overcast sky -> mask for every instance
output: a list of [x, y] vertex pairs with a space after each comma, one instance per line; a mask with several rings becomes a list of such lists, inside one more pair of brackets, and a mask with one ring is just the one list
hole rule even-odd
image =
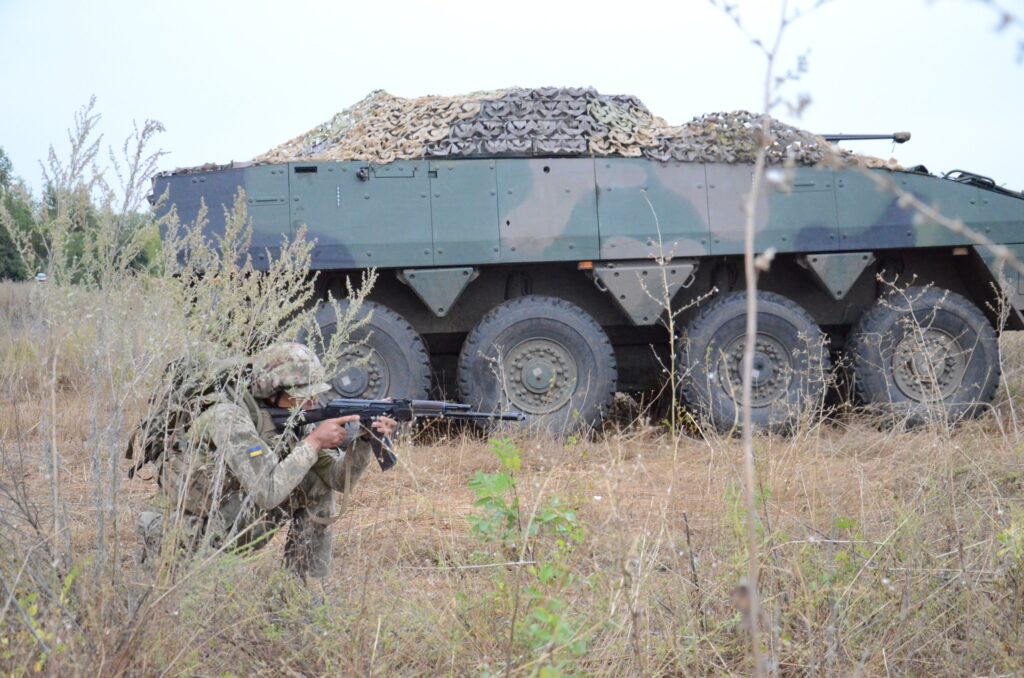
[[[511, 86], [593, 86], [603, 93], [638, 95], [654, 113], [677, 125], [710, 110], [762, 110], [764, 58], [732, 21], [704, 0], [620, 3], [537, 1], [344, 2], [224, 0], [146, 2], [140, 0], [0, 0], [0, 142], [21, 175], [38, 191], [39, 165], [51, 143], [62, 153], [75, 110], [96, 94], [106, 143], [121, 143], [133, 120], [158, 119], [168, 128], [157, 143], [169, 153], [162, 168], [248, 159], [320, 123], [379, 87], [400, 96], [458, 93]], [[1024, 189], [1024, 67], [1018, 61], [1021, 24], [996, 32], [1000, 16], [990, 3], [974, 0], [835, 0], [792, 25], [785, 35], [780, 72], [794, 67], [797, 55], [807, 52], [809, 72], [783, 92], [791, 98], [807, 92], [813, 101], [799, 120], [780, 107], [777, 117], [819, 133], [873, 133], [909, 130], [914, 138], [902, 147], [880, 141], [854, 148], [909, 164], [924, 164], [934, 173], [960, 168], [985, 174], [1016, 190]], [[770, 40], [779, 21], [776, 1], [735, 0], [750, 34]], [[1023, 0], [994, 0], [1010, 12], [1024, 17]]]

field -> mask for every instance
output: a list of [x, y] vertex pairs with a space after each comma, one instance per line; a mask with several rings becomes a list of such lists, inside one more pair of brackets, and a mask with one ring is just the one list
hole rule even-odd
[[[87, 293], [59, 287], [0, 285], [0, 355], [5, 406], [0, 414], [0, 576], [3, 586], [0, 670], [9, 675], [664, 675], [745, 674], [751, 671], [745, 577], [747, 559], [740, 442], [731, 438], [674, 431], [640, 418], [630, 426], [568, 441], [510, 432], [490, 441], [478, 434], [431, 429], [400, 440], [401, 465], [386, 474], [371, 467], [347, 500], [347, 511], [337, 523], [332, 575], [323, 583], [297, 581], [280, 570], [282, 536], [251, 558], [222, 554], [166, 563], [153, 581], [133, 565], [134, 520], [156, 490], [149, 468], [129, 482], [123, 444], [177, 337], [162, 293], [140, 280], [115, 290]], [[1003, 336], [1004, 382], [992, 414], [960, 426], [893, 432], [853, 411], [837, 412], [786, 437], [756, 437], [763, 634], [770, 670], [779, 675], [1020, 675], [1024, 667], [1024, 475], [1020, 406], [1008, 395], [1024, 388], [1024, 337]]]

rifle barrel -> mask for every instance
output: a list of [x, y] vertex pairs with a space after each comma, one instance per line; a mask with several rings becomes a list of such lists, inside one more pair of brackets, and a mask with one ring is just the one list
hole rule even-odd
[[821, 134], [828, 142], [844, 141], [873, 140], [890, 140], [896, 143], [902, 144], [911, 139], [911, 132], [897, 132], [890, 134]]
[[517, 412], [501, 413], [490, 413], [467, 411], [444, 414], [441, 418], [470, 420], [507, 421], [526, 421], [526, 415]]

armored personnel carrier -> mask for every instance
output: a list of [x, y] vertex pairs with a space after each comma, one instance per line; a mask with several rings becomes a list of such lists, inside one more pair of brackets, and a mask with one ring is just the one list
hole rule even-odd
[[[373, 266], [381, 275], [370, 296], [371, 321], [351, 350], [352, 361], [331, 378], [336, 393], [344, 397], [426, 397], [432, 388], [484, 410], [516, 409], [551, 430], [599, 423], [616, 393], [663, 386], [674, 364], [682, 399], [717, 428], [728, 431], [738, 420], [745, 324], [742, 200], [751, 187], [759, 116], [741, 112], [706, 116], [671, 127], [632, 97], [602, 95], [591, 89], [549, 88], [403, 100], [380, 91], [313, 130], [247, 163], [176, 170], [156, 177], [154, 190], [186, 220], [194, 219], [202, 202], [210, 207], [211, 231], [223, 228], [222, 209], [243, 189], [254, 228], [252, 256], [263, 267], [286, 235], [305, 225], [316, 240], [313, 261], [322, 291], [341, 295], [345, 276]], [[839, 357], [849, 364], [859, 402], [912, 423], [938, 413], [953, 418], [976, 416], [992, 399], [999, 381], [998, 331], [1024, 328], [1024, 282], [964, 235], [922, 219], [891, 191], [878, 190], [877, 175], [1018, 256], [1024, 255], [1024, 196], [975, 173], [955, 172], [941, 177], [840, 150], [823, 138], [771, 120], [770, 182], [756, 209], [756, 250], [775, 252], [770, 268], [760, 275], [753, 391], [754, 420], [760, 427], [785, 430], [824, 402], [831, 365]], [[336, 322], [326, 305], [318, 318], [328, 335]]]

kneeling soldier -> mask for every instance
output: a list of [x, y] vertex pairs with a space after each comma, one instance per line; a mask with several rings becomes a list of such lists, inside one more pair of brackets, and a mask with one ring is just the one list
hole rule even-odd
[[[268, 543], [276, 530], [291, 521], [285, 546], [285, 563], [300, 576], [325, 577], [329, 571], [332, 541], [329, 525], [336, 519], [333, 491], [349, 492], [373, 456], [370, 444], [359, 432], [357, 415], [327, 420], [306, 428], [304, 439], [290, 432], [278, 434], [266, 408], [313, 408], [316, 396], [329, 389], [320, 360], [306, 346], [292, 342], [270, 346], [254, 357], [248, 382], [203, 396], [202, 412], [181, 436], [174, 440], [159, 463], [160, 506], [141, 514], [137, 528], [140, 541], [139, 560], [146, 566], [153, 566], [165, 532], [173, 530], [181, 547], [193, 552], [205, 543], [215, 549], [257, 549]], [[398, 425], [393, 419], [382, 417], [372, 423], [374, 432], [391, 437]]]

